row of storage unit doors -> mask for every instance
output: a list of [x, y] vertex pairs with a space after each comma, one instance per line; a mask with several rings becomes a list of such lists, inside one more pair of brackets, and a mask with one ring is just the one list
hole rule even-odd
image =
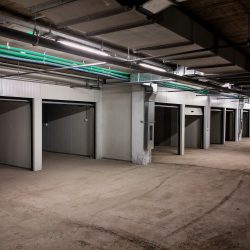
[[[156, 103], [155, 108], [154, 146], [159, 149], [164, 147], [164, 149], [168, 148], [169, 153], [180, 153], [180, 110], [179, 105], [173, 105], [160, 103]], [[235, 131], [236, 123], [236, 111], [233, 109], [226, 109], [226, 113], [224, 115], [223, 108], [211, 108], [210, 131], [210, 144], [222, 144], [226, 141], [235, 141], [236, 137]], [[204, 147], [203, 135], [204, 133], [204, 111], [202, 107], [195, 107], [187, 106], [185, 109], [185, 148], [195, 148], [200, 149]], [[245, 109], [241, 120], [242, 134], [243, 137], [249, 137], [249, 111]]]
[[[242, 137], [249, 137], [249, 118], [250, 120], [249, 114], [249, 110], [243, 110], [243, 114], [240, 114], [240, 120], [236, 121], [236, 110], [234, 109], [226, 109], [225, 118], [224, 117], [223, 109], [219, 108], [212, 108], [211, 111], [211, 122], [210, 139], [210, 143], [213, 144], [221, 144], [225, 141], [235, 141], [236, 139], [236, 122], [238, 122], [239, 122], [239, 129], [242, 133]], [[224, 129], [225, 131], [225, 136], [224, 133]]]
[[[45, 151], [68, 154], [75, 154], [90, 157], [94, 157], [95, 153], [95, 106], [93, 103], [73, 102], [66, 102], [43, 100], [42, 128], [43, 140], [43, 151]], [[32, 151], [33, 136], [32, 119], [32, 105], [31, 100], [20, 99], [0, 98], [0, 136], [1, 140], [0, 147], [0, 164], [5, 164], [25, 168], [32, 169], [33, 156]]]
[[[156, 103], [155, 108], [155, 116], [154, 139], [154, 144], [156, 149], [161, 149], [164, 147], [165, 151], [167, 149], [168, 153], [180, 153], [180, 110], [179, 105], [169, 105], [158, 103]], [[203, 108], [199, 107], [191, 107], [185, 107], [185, 148], [203, 148], [203, 135], [204, 119], [204, 115]]]

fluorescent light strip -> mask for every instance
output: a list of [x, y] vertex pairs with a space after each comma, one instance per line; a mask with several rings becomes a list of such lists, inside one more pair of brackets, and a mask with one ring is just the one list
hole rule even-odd
[[106, 56], [104, 57], [110, 56], [109, 54], [103, 51], [93, 48], [83, 45], [75, 43], [68, 41], [62, 40], [57, 41], [62, 44], [70, 47], [73, 48], [80, 50], [81, 50], [95, 54], [102, 56]]
[[150, 69], [157, 71], [164, 72], [166, 72], [166, 70], [162, 68], [148, 64], [143, 63], [139, 63], [140, 66]]

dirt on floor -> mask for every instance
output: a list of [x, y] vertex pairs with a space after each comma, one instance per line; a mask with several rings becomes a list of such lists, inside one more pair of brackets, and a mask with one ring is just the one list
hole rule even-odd
[[33, 172], [4, 165], [0, 166], [0, 250], [17, 249], [42, 249], [46, 250], [55, 249], [129, 249], [218, 250], [250, 250], [250, 139], [237, 143], [229, 143], [225, 145], [215, 146], [208, 150], [188, 150], [185, 156], [164, 155], [164, 148], [154, 152], [153, 159], [154, 163], [148, 166], [138, 166], [125, 162], [106, 160], [93, 160], [77, 156], [47, 153], [44, 156], [44, 170], [39, 172]]

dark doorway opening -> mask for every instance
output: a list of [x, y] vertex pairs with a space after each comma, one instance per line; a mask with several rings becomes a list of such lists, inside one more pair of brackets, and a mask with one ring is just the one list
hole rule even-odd
[[249, 137], [249, 110], [244, 110], [243, 113], [243, 124], [242, 137]]
[[211, 112], [210, 127], [210, 143], [213, 144], [223, 144], [224, 138], [224, 124], [223, 120], [224, 118], [223, 109], [221, 108], [211, 108]]
[[227, 109], [226, 112], [226, 132], [225, 137], [226, 141], [235, 141], [235, 110], [233, 109]]
[[173, 105], [157, 103], [155, 105], [155, 118], [154, 137], [154, 141], [155, 151], [160, 151], [169, 154], [180, 154], [180, 110], [178, 105]]

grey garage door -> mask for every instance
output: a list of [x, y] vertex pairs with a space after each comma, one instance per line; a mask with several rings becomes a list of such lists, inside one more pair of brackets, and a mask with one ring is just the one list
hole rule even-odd
[[249, 137], [249, 110], [244, 110], [243, 113], [243, 126], [242, 137]]
[[32, 136], [31, 113], [31, 105], [30, 101], [26, 100], [16, 99], [5, 99], [3, 97], [0, 101], [0, 163], [25, 168], [32, 169]]
[[179, 122], [179, 106], [177, 105], [172, 105], [166, 104], [156, 103], [155, 108], [155, 118], [154, 139], [154, 146], [165, 147], [165, 152], [168, 148], [168, 152], [172, 152], [176, 154], [179, 154], [179, 138], [180, 134], [179, 129], [180, 131]]
[[210, 143], [213, 144], [223, 144], [223, 126], [224, 128], [223, 119], [223, 109], [219, 108], [212, 108], [211, 111], [211, 116], [210, 139]]
[[198, 107], [186, 107], [185, 110], [185, 147], [188, 148], [202, 148], [203, 146], [203, 113], [202, 108]]
[[233, 109], [227, 109], [226, 112], [226, 141], [234, 141], [235, 139], [235, 110]]
[[70, 154], [82, 155], [85, 156], [94, 157], [95, 126], [94, 123], [94, 105], [92, 104], [81, 103], [63, 102], [59, 102], [43, 101], [43, 150], [46, 151]]

